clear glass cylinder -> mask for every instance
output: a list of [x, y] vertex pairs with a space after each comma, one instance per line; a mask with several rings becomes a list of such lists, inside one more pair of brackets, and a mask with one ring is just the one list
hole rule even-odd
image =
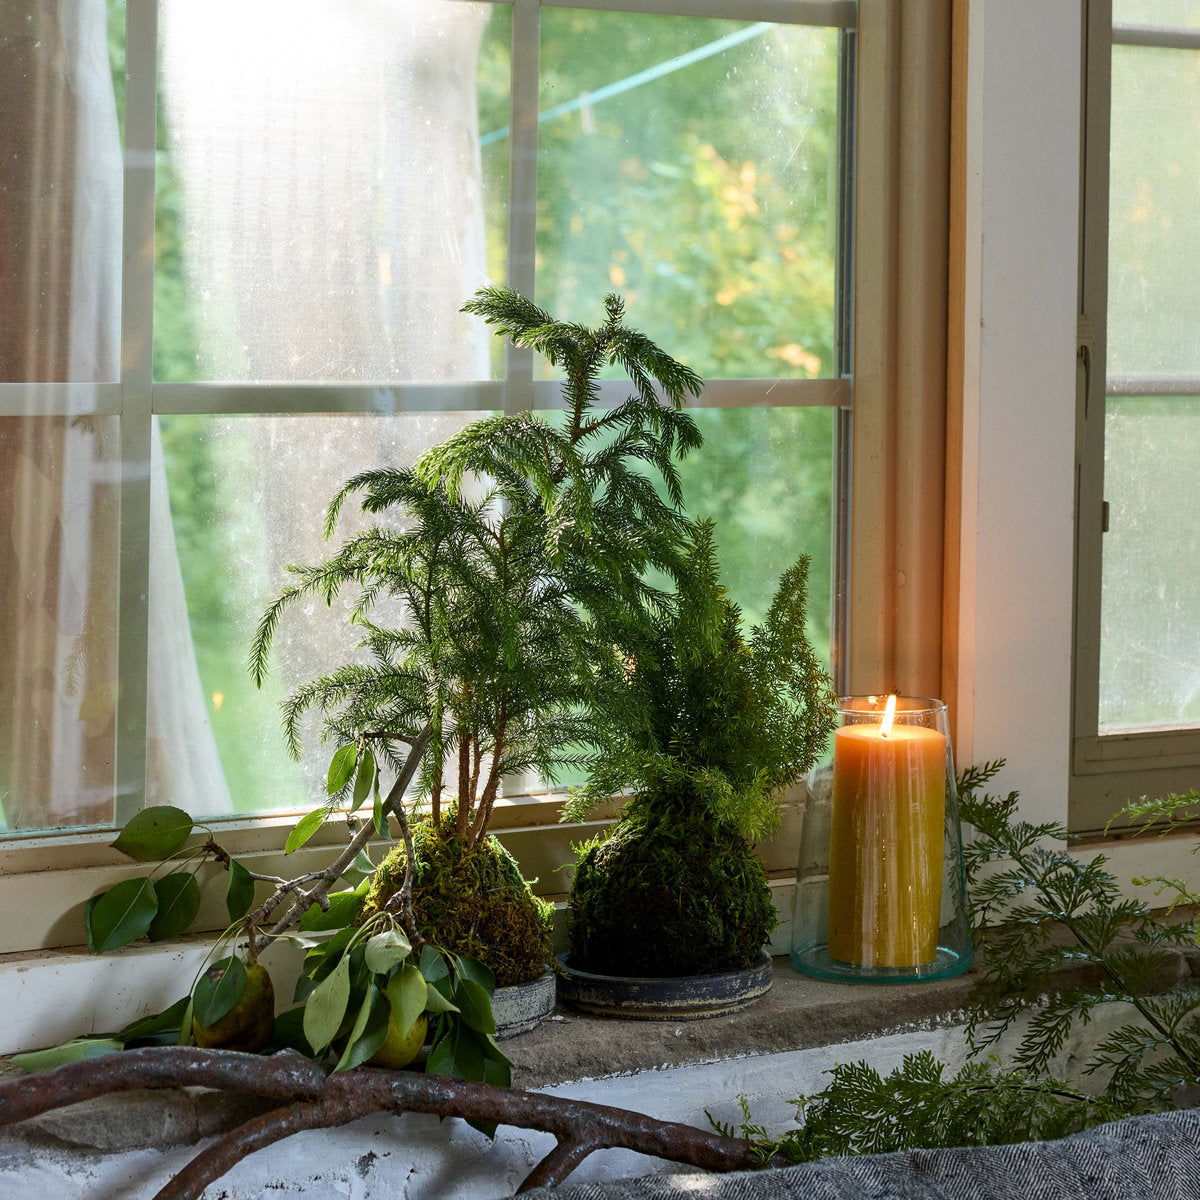
[[966, 971], [973, 959], [953, 759], [945, 703], [922, 697], [840, 697], [832, 762], [811, 771], [801, 833], [790, 959], [798, 971], [818, 978], [882, 983], [947, 978]]

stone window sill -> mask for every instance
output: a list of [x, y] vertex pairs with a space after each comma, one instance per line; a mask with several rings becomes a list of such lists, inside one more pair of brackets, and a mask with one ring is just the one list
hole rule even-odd
[[[513, 1063], [513, 1086], [526, 1089], [548, 1088], [570, 1082], [602, 1079], [809, 1049], [961, 1024], [978, 969], [955, 979], [916, 984], [867, 986], [820, 981], [800, 976], [783, 956], [774, 958], [774, 983], [768, 994], [743, 1012], [699, 1020], [640, 1021], [593, 1017], [560, 1006], [536, 1029], [502, 1044]], [[87, 1101], [16, 1126], [6, 1135], [28, 1144], [47, 1143], [85, 1148], [104, 1153], [186, 1144], [222, 1133], [268, 1107], [262, 1100], [204, 1089], [129, 1092]], [[1156, 982], [1164, 990], [1192, 982], [1200, 973], [1200, 954], [1194, 951], [1174, 951]], [[19, 1069], [0, 1059], [0, 1080], [21, 1075]]]

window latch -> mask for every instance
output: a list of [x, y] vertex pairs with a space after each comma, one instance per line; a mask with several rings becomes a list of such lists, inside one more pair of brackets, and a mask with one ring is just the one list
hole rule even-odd
[[1109, 504], [1106, 500], [1101, 503], [1101, 532], [1105, 533], [1109, 532], [1110, 522], [1110, 508]]

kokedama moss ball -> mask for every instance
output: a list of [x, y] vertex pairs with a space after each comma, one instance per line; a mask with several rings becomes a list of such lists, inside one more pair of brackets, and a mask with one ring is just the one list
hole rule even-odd
[[749, 968], [759, 957], [776, 920], [764, 868], [745, 839], [727, 827], [704, 820], [681, 821], [621, 820], [610, 835], [583, 847], [572, 887], [571, 962], [585, 971], [634, 976], [681, 976]]
[[[552, 906], [534, 896], [509, 852], [490, 835], [469, 849], [455, 834], [453, 812], [435, 826], [425, 822], [412, 828], [417, 870], [413, 888], [413, 910], [420, 932], [441, 949], [479, 959], [493, 971], [498, 987], [531, 981], [543, 973], [551, 957], [550, 942]], [[386, 903], [402, 883], [406, 851], [401, 844], [386, 857], [377, 870], [360, 918], [364, 920]]]

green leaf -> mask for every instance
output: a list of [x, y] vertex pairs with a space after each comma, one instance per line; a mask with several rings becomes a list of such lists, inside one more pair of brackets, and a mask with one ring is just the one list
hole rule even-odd
[[365, 878], [372, 876], [376, 868], [369, 855], [365, 849], [360, 851], [351, 864], [342, 873], [342, 879], [352, 886], [356, 886]]
[[512, 1072], [512, 1064], [498, 1047], [493, 1037], [487, 1037], [485, 1041], [484, 1054], [484, 1082], [497, 1086], [507, 1087], [511, 1085]]
[[370, 886], [370, 879], [364, 879], [354, 890], [332, 893], [328, 896], [329, 909], [324, 911], [315, 903], [308, 908], [300, 919], [299, 930], [309, 932], [344, 928], [350, 925], [359, 914]]
[[49, 1049], [13, 1055], [10, 1061], [28, 1073], [34, 1073], [49, 1070], [73, 1062], [100, 1057], [124, 1049], [124, 1042], [112, 1037], [96, 1038], [79, 1038]]
[[483, 1034], [493, 1034], [496, 1028], [489, 997], [485, 989], [473, 980], [462, 978], [453, 992], [453, 998], [462, 1014], [462, 1019], [472, 1028]]
[[405, 962], [387, 984], [386, 992], [394, 1021], [402, 1036], [407, 1035], [413, 1024], [426, 1008], [427, 985], [418, 968], [410, 962]]
[[128, 1042], [154, 1037], [167, 1033], [175, 1034], [181, 1029], [183, 1017], [189, 1008], [191, 1000], [190, 996], [184, 996], [165, 1010], [135, 1020], [119, 1031], [116, 1037]]
[[137, 813], [127, 822], [111, 846], [129, 856], [140, 861], [160, 860], [173, 854], [185, 844], [194, 827], [192, 819], [188, 814], [173, 806], [152, 806]]
[[[348, 927], [340, 930], [330, 938], [309, 950], [304, 961], [303, 972], [297, 983], [295, 1001], [299, 1001], [309, 994], [315, 984], [326, 978], [336, 965], [343, 950], [359, 932], [355, 927]], [[310, 985], [302, 988], [302, 984]]]
[[[481, 1048], [483, 1055], [483, 1082], [496, 1086], [510, 1087], [512, 1070], [510, 1062], [497, 1046], [494, 1039], [490, 1036], [482, 1039]], [[497, 1122], [470, 1120], [469, 1124], [490, 1139], [494, 1138], [497, 1127]]]
[[485, 1059], [477, 1035], [457, 1017], [447, 1016], [442, 1019], [443, 1031], [430, 1053], [426, 1068], [427, 1074], [440, 1075], [471, 1081], [483, 1081]]
[[428, 984], [425, 1004], [426, 1010], [431, 1013], [458, 1013], [460, 1009], [447, 996], [442, 987], [447, 986], [446, 980], [441, 980]]
[[246, 982], [246, 969], [241, 959], [234, 955], [215, 962], [201, 977], [193, 993], [194, 1015], [195, 1021], [201, 1026], [211, 1026], [228, 1014], [242, 996]]
[[391, 969], [408, 957], [411, 952], [411, 945], [407, 937], [397, 929], [391, 928], [371, 937], [367, 943], [365, 960], [368, 969], [379, 975], [387, 975]]
[[380, 1049], [387, 1037], [390, 1012], [389, 1004], [382, 991], [373, 982], [368, 988], [343, 1053], [334, 1069], [334, 1073], [353, 1068], [368, 1060]]
[[288, 836], [285, 845], [285, 854], [291, 854], [306, 843], [326, 821], [329, 811], [323, 807], [309, 813], [300, 820]]
[[154, 881], [153, 886], [157, 902], [157, 912], [148, 929], [149, 940], [156, 941], [179, 936], [189, 927], [199, 911], [201, 897], [199, 887], [192, 872], [174, 872]]
[[335, 1037], [346, 1013], [350, 997], [350, 956], [343, 956], [331, 974], [316, 987], [306, 1001], [302, 1026], [304, 1035], [316, 1055], [320, 1055]]
[[88, 951], [93, 955], [98, 952], [94, 942], [92, 921], [94, 910], [103, 893], [95, 896], [86, 901], [83, 914], [83, 920]]
[[459, 975], [478, 984], [490, 997], [495, 991], [495, 977], [491, 969], [476, 959], [465, 956], [456, 956], [454, 961], [456, 969]]
[[158, 902], [152, 881], [147, 876], [123, 881], [96, 898], [95, 904], [85, 907], [85, 923], [87, 930], [89, 947], [96, 953], [104, 953], [125, 945], [146, 934], [157, 912]]
[[362, 755], [359, 763], [352, 796], [352, 810], [358, 808], [372, 790], [375, 779], [376, 767], [374, 755], [367, 749]]
[[313, 1052], [303, 1033], [303, 1018], [305, 1010], [303, 1006], [298, 1006], [279, 1014], [276, 1018], [270, 1042], [263, 1053], [274, 1053], [284, 1049], [294, 1049], [308, 1057], [313, 1057]]
[[331, 796], [341, 791], [349, 781], [353, 773], [359, 754], [359, 749], [357, 743], [351, 743], [340, 747], [334, 754], [330, 763], [327, 780], [327, 794]]
[[189, 995], [183, 1017], [180, 1023], [179, 1035], [177, 1041], [177, 1045], [187, 1045], [191, 1040], [194, 1016], [194, 998]]
[[447, 977], [449, 973], [449, 968], [442, 953], [433, 946], [427, 943], [422, 949], [419, 961], [419, 967], [423, 976], [427, 982], [432, 983]]
[[383, 808], [383, 799], [378, 786], [378, 779], [376, 779], [374, 790], [373, 822], [377, 833], [381, 838], [387, 838], [389, 834], [387, 820]]
[[248, 870], [239, 861], [231, 859], [228, 868], [229, 877], [226, 895], [226, 906], [231, 923], [237, 921], [247, 913], [254, 901], [254, 882]]

